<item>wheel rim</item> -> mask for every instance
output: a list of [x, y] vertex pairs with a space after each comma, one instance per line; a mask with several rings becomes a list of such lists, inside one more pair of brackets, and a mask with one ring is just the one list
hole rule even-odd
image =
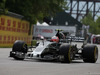
[[23, 46], [24, 49], [27, 49], [27, 45], [25, 43]]
[[27, 53], [28, 47], [27, 49], [27, 44], [23, 44], [23, 48], [25, 53]]
[[71, 47], [70, 45], [69, 51], [68, 58], [69, 56], [69, 60], [70, 62], [73, 58], [73, 50], [72, 52]]
[[96, 46], [94, 52], [94, 56], [95, 62], [98, 58], [98, 50]]

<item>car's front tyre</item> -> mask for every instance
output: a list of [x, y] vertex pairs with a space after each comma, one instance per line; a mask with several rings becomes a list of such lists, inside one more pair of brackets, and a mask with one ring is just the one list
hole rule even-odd
[[59, 51], [59, 60], [63, 63], [71, 63], [73, 58], [73, 55], [72, 46], [67, 44], [63, 44], [65, 45], [61, 45]]
[[27, 54], [28, 49], [27, 45], [24, 41], [18, 40], [16, 41], [15, 42], [13, 46], [12, 51], [10, 53], [10, 57], [12, 57], [17, 60], [24, 60], [25, 56], [26, 52]]

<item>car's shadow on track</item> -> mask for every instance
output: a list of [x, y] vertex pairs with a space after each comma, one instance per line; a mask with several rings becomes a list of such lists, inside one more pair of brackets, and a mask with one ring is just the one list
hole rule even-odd
[[[13, 61], [28, 62], [32, 62], [43, 63], [48, 63], [61, 64], [83, 64], [83, 62], [85, 65], [85, 62], [82, 61], [84, 60], [74, 60], [70, 63], [61, 63], [60, 61], [56, 60], [51, 61], [49, 60], [42, 60], [30, 59], [21, 60], [9, 59]], [[100, 63], [90, 63], [93, 64], [100, 64]]]
[[72, 63], [61, 63], [60, 61], [56, 60], [51, 60], [53, 61], [49, 60], [41, 60], [31, 59], [27, 60], [27, 59], [23, 61], [30, 62], [37, 62], [41, 63], [39, 62], [46, 63], [50, 63], [63, 64], [70, 64], [81, 63], [85, 63], [82, 61], [75, 61], [77, 60], [70, 62]]

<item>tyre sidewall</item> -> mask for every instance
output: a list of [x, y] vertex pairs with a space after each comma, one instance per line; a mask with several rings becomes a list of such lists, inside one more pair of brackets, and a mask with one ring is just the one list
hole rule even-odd
[[71, 45], [64, 44], [66, 45], [61, 45], [59, 51], [59, 55], [64, 57], [63, 58], [62, 60], [59, 60], [64, 63], [70, 63], [72, 61], [70, 57]]
[[[82, 53], [84, 63], [85, 62], [95, 63], [97, 61], [98, 57], [98, 49], [96, 45], [87, 45], [85, 46], [84, 47]], [[97, 56], [95, 59], [96, 54]]]

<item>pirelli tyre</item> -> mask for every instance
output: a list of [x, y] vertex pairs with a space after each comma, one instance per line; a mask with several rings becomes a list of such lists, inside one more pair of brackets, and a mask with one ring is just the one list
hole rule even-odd
[[71, 63], [73, 58], [73, 55], [72, 46], [67, 44], [63, 44], [65, 45], [61, 45], [59, 49], [59, 60], [63, 63]]
[[83, 59], [84, 62], [95, 63], [97, 61], [98, 57], [98, 47], [95, 45], [85, 45], [82, 51]]
[[12, 53], [14, 53], [13, 59], [14, 58], [17, 60], [24, 60], [25, 56], [26, 52], [27, 54], [28, 49], [27, 45], [24, 41], [19, 40], [15, 41], [15, 42], [12, 49]]

